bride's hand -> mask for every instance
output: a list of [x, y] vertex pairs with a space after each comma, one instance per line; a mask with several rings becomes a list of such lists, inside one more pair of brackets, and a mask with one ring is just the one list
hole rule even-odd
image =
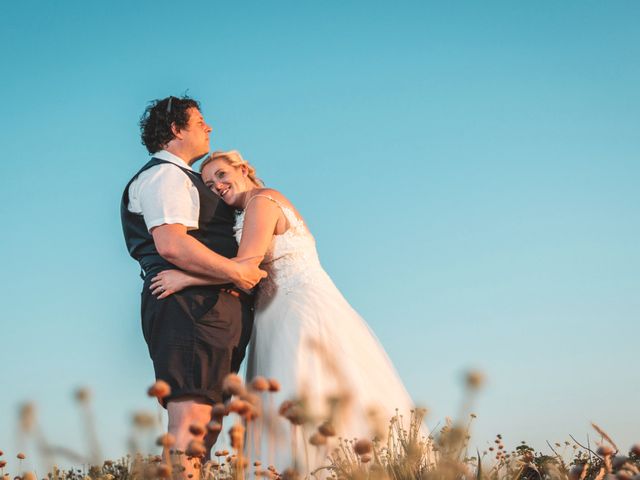
[[252, 288], [264, 278], [267, 276], [267, 273], [259, 268], [259, 265], [263, 257], [256, 256], [254, 257], [239, 258], [237, 257], [232, 259], [238, 264], [238, 277], [234, 282], [238, 288], [246, 292], [250, 292]]
[[153, 295], [157, 295], [158, 299], [163, 299], [174, 293], [181, 291], [189, 285], [188, 281], [189, 279], [187, 274], [179, 270], [172, 269], [170, 270], [164, 270], [152, 279], [150, 287], [149, 287]]

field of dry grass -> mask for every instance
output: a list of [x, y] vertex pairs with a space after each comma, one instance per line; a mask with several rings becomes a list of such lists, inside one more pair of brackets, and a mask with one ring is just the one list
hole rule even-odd
[[[437, 480], [544, 480], [640, 480], [640, 444], [636, 444], [627, 451], [620, 449], [604, 430], [594, 424], [596, 443], [585, 445], [575, 440], [549, 445], [549, 453], [536, 452], [524, 442], [514, 446], [505, 445], [499, 433], [485, 450], [470, 451], [471, 428], [475, 414], [470, 411], [475, 394], [481, 386], [482, 375], [470, 372], [466, 380], [467, 396], [460, 417], [455, 420], [447, 419], [444, 425], [426, 435], [423, 427], [424, 409], [416, 408], [408, 419], [398, 415], [387, 422], [372, 419], [370, 438], [338, 439], [332, 423], [333, 416], [339, 414], [340, 399], [332, 399], [334, 407], [328, 419], [313, 418], [306, 410], [304, 399], [288, 401], [276, 407], [268, 397], [279, 389], [278, 381], [258, 378], [245, 386], [238, 376], [231, 375], [225, 382], [225, 389], [231, 397], [227, 404], [214, 405], [214, 419], [206, 425], [190, 425], [192, 439], [183, 450], [176, 449], [172, 434], [160, 432], [161, 415], [144, 412], [135, 414], [129, 448], [131, 453], [116, 461], [101, 459], [100, 446], [94, 425], [90, 394], [84, 389], [76, 392], [76, 399], [83, 415], [88, 437], [88, 454], [81, 454], [51, 444], [41, 435], [33, 405], [25, 403], [20, 412], [21, 433], [32, 438], [39, 464], [47, 471], [46, 476], [23, 470], [24, 453], [16, 452], [15, 471], [6, 471], [8, 453], [0, 451], [0, 472], [4, 480], [106, 480], [181, 479], [232, 480], [260, 477], [275, 479], [329, 478], [349, 480], [405, 480], [414, 479]], [[268, 458], [260, 458], [256, 446], [261, 435], [266, 435], [265, 423], [270, 417], [287, 420], [293, 436], [304, 436], [305, 452], [293, 452], [294, 465], [271, 465]], [[157, 381], [147, 392], [159, 399], [169, 394], [169, 386]], [[221, 448], [208, 453], [204, 440], [208, 436], [220, 436], [217, 443]], [[308, 466], [309, 455], [325, 459], [323, 467], [310, 472]], [[84, 467], [62, 470], [55, 466], [60, 459]]]

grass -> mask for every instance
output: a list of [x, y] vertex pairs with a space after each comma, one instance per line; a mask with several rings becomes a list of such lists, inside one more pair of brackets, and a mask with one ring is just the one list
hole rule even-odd
[[[27, 403], [20, 411], [20, 423], [23, 433], [32, 436], [41, 461], [47, 466], [46, 480], [127, 480], [168, 479], [237, 480], [247, 478], [261, 478], [291, 480], [302, 478], [303, 464], [279, 470], [276, 466], [263, 464], [252, 456], [252, 446], [264, 433], [264, 418], [270, 414], [285, 417], [295, 435], [305, 435], [304, 455], [296, 451], [293, 457], [307, 458], [312, 454], [326, 459], [324, 466], [313, 471], [308, 477], [347, 480], [592, 480], [640, 480], [640, 444], [632, 446], [628, 452], [622, 452], [606, 432], [594, 423], [599, 442], [595, 445], [583, 445], [575, 440], [549, 446], [550, 454], [535, 451], [525, 443], [508, 449], [499, 433], [490, 447], [483, 451], [469, 452], [470, 430], [475, 414], [468, 412], [474, 395], [482, 383], [482, 377], [475, 372], [467, 376], [467, 400], [458, 421], [447, 420], [444, 426], [425, 436], [423, 426], [425, 410], [416, 408], [408, 419], [395, 415], [384, 429], [373, 423], [371, 438], [349, 439], [336, 438], [332, 420], [339, 411], [340, 399], [332, 399], [333, 407], [330, 417], [319, 421], [306, 411], [304, 399], [285, 402], [276, 410], [268, 396], [280, 389], [277, 381], [258, 378], [246, 387], [237, 376], [229, 376], [224, 387], [232, 397], [225, 405], [214, 406], [214, 420], [206, 425], [192, 425], [190, 429], [193, 439], [183, 451], [174, 448], [175, 438], [164, 432], [156, 440], [157, 449], [163, 448], [162, 455], [132, 453], [116, 461], [102, 461], [91, 410], [90, 395], [87, 390], [79, 390], [76, 395], [87, 427], [89, 453], [84, 455], [50, 445], [39, 432], [33, 406]], [[140, 413], [133, 416], [134, 433], [129, 448], [139, 452], [144, 442], [151, 451], [148, 438], [160, 422], [154, 414]], [[17, 453], [17, 473], [7, 473], [4, 452], [0, 451], [0, 473], [4, 480], [39, 480], [35, 473], [21, 470], [25, 453]], [[212, 452], [211, 459], [205, 459], [205, 436], [226, 433], [228, 448]], [[161, 399], [169, 393], [168, 385], [157, 381], [147, 392]], [[62, 457], [76, 464], [92, 465], [82, 468], [60, 469], [54, 465]], [[231, 425], [226, 432], [221, 432], [224, 417]], [[262, 407], [264, 397], [268, 406]]]

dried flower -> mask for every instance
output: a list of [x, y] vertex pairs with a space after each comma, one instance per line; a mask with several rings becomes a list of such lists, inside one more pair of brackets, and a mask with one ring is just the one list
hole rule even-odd
[[19, 459], [22, 460], [23, 460], [27, 457], [26, 456], [24, 453], [20, 452], [15, 456]]
[[223, 393], [231, 395], [240, 395], [244, 392], [244, 388], [242, 380], [238, 375], [234, 373], [229, 373], [225, 378], [222, 385]]
[[172, 434], [168, 433], [159, 436], [156, 442], [157, 446], [162, 446], [166, 448], [169, 448], [175, 444], [175, 438]]
[[157, 470], [156, 472], [158, 477], [163, 478], [167, 478], [171, 477], [171, 466], [163, 463], [162, 463], [157, 466]]
[[238, 399], [234, 399], [229, 402], [229, 403], [227, 407], [230, 413], [231, 412], [237, 413], [240, 415], [245, 414], [249, 406], [245, 401]]
[[198, 424], [191, 424], [189, 427], [189, 432], [193, 435], [198, 437], [204, 435], [205, 433], [205, 428], [202, 426]]
[[85, 387], [81, 387], [76, 390], [74, 394], [75, 399], [80, 403], [87, 403], [90, 399], [91, 395], [91, 391], [87, 388]]
[[314, 446], [326, 445], [327, 441], [327, 437], [318, 432], [316, 432], [311, 435], [309, 439], [309, 443]]
[[637, 456], [640, 456], [640, 443], [636, 443], [631, 447], [630, 452], [631, 453]]
[[221, 418], [227, 414], [226, 408], [224, 404], [220, 403], [216, 403], [213, 407], [212, 410], [212, 414], [214, 417]]
[[597, 450], [597, 454], [603, 456], [611, 456], [614, 452], [613, 448], [607, 445], [601, 445]]
[[476, 390], [480, 388], [484, 382], [484, 375], [479, 371], [475, 371], [473, 370], [466, 373], [466, 384], [469, 389]]
[[267, 391], [269, 388], [269, 381], [264, 378], [265, 377], [257, 376], [252, 380], [251, 384], [251, 388], [256, 391], [261, 392]]
[[222, 429], [222, 424], [214, 420], [207, 424], [207, 430], [212, 433], [214, 434], [218, 434]]
[[369, 453], [372, 451], [372, 447], [373, 445], [371, 441], [367, 439], [360, 439], [355, 442], [353, 449], [357, 455], [364, 455]]
[[239, 450], [243, 448], [244, 433], [244, 427], [239, 424], [234, 424], [229, 431], [231, 447], [235, 449]]
[[326, 421], [319, 426], [318, 431], [323, 435], [326, 437], [331, 437], [336, 435], [336, 432], [334, 426], [328, 421]]
[[294, 469], [292, 468], [288, 468], [281, 474], [282, 480], [300, 480], [301, 478], [300, 474]]
[[36, 476], [33, 472], [25, 472], [23, 476], [22, 475], [22, 480], [38, 480]]
[[294, 404], [286, 411], [285, 416], [293, 425], [301, 425], [305, 423], [306, 417], [305, 411], [300, 404]]
[[4, 468], [6, 466], [7, 462], [5, 461], [0, 461], [0, 468]]
[[272, 378], [268, 380], [269, 384], [269, 391], [272, 392], [276, 392], [280, 391], [281, 387], [280, 383], [275, 379]]
[[371, 461], [371, 457], [372, 458], [370, 454], [365, 454], [360, 457], [360, 461], [363, 463], [367, 463]]
[[171, 388], [168, 383], [162, 380], [157, 380], [147, 391], [148, 396], [153, 397], [160, 399], [164, 398], [171, 394]]
[[206, 449], [202, 441], [197, 440], [193, 440], [189, 442], [186, 451], [186, 455], [193, 457], [201, 457], [205, 455]]
[[19, 412], [20, 424], [21, 428], [24, 432], [28, 432], [32, 429], [35, 424], [36, 417], [35, 412], [36, 414], [35, 406], [33, 403], [27, 402], [19, 406]]
[[281, 403], [281, 404], [278, 411], [279, 415], [284, 416], [286, 416], [286, 412], [294, 405], [292, 401], [286, 400]]
[[156, 421], [156, 417], [150, 413], [144, 412], [136, 412], [133, 416], [133, 422], [136, 427], [143, 428], [149, 428], [154, 426]]

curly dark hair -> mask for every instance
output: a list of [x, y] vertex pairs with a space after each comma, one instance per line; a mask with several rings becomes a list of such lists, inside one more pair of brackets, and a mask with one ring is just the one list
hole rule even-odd
[[186, 96], [182, 97], [171, 96], [160, 100], [154, 100], [150, 102], [140, 119], [141, 140], [147, 149], [152, 154], [164, 148], [175, 136], [171, 129], [172, 123], [179, 129], [185, 128], [188, 123], [189, 119], [188, 109], [193, 108], [200, 109], [199, 102]]

